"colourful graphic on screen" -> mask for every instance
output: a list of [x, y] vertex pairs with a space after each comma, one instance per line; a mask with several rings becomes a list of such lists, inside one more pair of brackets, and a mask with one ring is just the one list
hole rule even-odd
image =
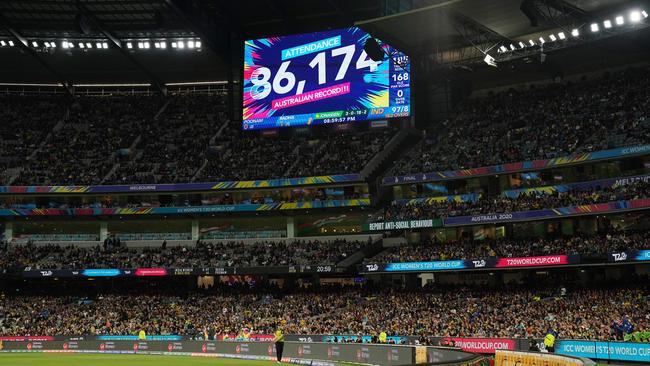
[[410, 116], [410, 69], [408, 57], [385, 43], [380, 44], [386, 55], [385, 60], [378, 62], [371, 60], [364, 50], [364, 46], [370, 35], [357, 27], [282, 37], [275, 37], [246, 41], [244, 51], [243, 130], [252, 130], [270, 128], [354, 122], [368, 120]]

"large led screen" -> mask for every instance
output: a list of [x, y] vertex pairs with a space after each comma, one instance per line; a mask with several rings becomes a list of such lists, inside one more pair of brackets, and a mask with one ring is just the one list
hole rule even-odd
[[379, 42], [386, 55], [384, 61], [376, 62], [371, 60], [363, 49], [370, 35], [357, 27], [315, 33], [266, 38], [246, 41], [244, 49], [243, 130], [339, 123], [349, 123], [368, 120], [410, 116], [410, 69], [408, 57], [387, 44]]

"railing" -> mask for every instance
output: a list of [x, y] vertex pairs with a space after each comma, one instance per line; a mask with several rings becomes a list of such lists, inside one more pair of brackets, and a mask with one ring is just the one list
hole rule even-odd
[[384, 185], [389, 185], [410, 184], [424, 182], [441, 181], [502, 174], [535, 170], [541, 170], [550, 168], [580, 164], [590, 162], [617, 159], [649, 154], [650, 152], [650, 144], [626, 147], [583, 153], [577, 153], [567, 156], [550, 159], [543, 159], [530, 161], [516, 162], [497, 165], [458, 170], [449, 170], [445, 171], [413, 173], [408, 175], [384, 177], [382, 181]]
[[129, 241], [152, 240], [191, 240], [192, 238], [191, 233], [187, 232], [188, 233], [121, 233], [115, 235], [122, 241]]
[[68, 242], [95, 241], [99, 241], [99, 234], [24, 234], [15, 239], [18, 241], [51, 242], [61, 242], [59, 241]]
[[261, 230], [257, 231], [212, 231], [200, 234], [200, 239], [205, 240], [234, 239], [259, 238], [283, 238], [287, 236], [286, 230]]

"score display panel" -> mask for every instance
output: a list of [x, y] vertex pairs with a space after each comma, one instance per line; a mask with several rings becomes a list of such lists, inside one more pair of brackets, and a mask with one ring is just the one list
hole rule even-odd
[[242, 128], [248, 130], [352, 122], [410, 116], [410, 63], [408, 57], [385, 43], [380, 45], [387, 55], [384, 61], [376, 62], [370, 59], [364, 50], [365, 41], [370, 38], [369, 34], [357, 27], [313, 33], [251, 40], [245, 42], [244, 57], [243, 117]]

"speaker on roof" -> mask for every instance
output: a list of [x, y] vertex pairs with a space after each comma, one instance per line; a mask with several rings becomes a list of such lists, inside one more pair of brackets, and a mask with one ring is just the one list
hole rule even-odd
[[364, 45], [364, 50], [370, 59], [376, 62], [384, 61], [385, 56], [384, 51], [378, 43], [374, 38], [368, 38]]

